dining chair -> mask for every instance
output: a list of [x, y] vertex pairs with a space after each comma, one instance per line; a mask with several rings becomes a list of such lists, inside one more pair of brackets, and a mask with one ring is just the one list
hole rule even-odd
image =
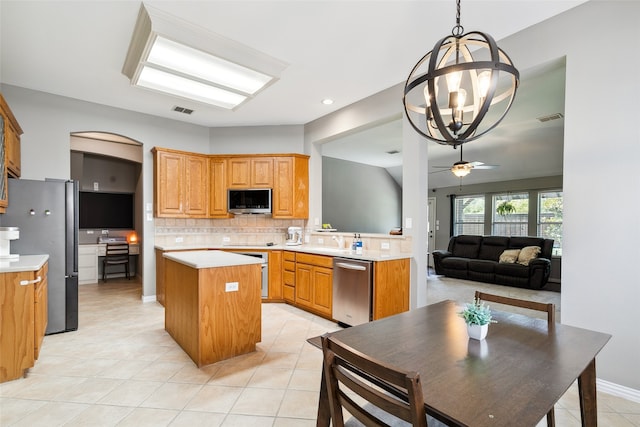
[[125, 269], [125, 273], [128, 280], [130, 279], [129, 260], [129, 245], [125, 242], [119, 242], [115, 243], [106, 243], [106, 249], [105, 256], [103, 260], [103, 271], [102, 278], [104, 282], [106, 282], [107, 272], [107, 267], [119, 265], [124, 265]]
[[[324, 362], [323, 366], [333, 427], [345, 427], [343, 408], [347, 410], [356, 420], [368, 427], [394, 425], [403, 421], [413, 426], [427, 427], [427, 420], [419, 373], [405, 371], [389, 365], [368, 356], [346, 345], [334, 337], [326, 334], [321, 337]], [[346, 423], [351, 424], [352, 419]]]
[[[533, 310], [547, 313], [547, 321], [549, 326], [552, 327], [555, 323], [555, 304], [551, 303], [544, 303], [533, 301], [513, 298], [476, 291], [475, 294], [475, 299], [480, 301], [491, 302]], [[553, 406], [547, 414], [547, 427], [555, 427], [555, 414]]]

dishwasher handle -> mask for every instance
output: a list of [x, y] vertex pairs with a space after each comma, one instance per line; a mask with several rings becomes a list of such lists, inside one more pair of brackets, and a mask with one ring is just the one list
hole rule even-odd
[[342, 268], [352, 270], [364, 271], [368, 268], [365, 266], [354, 264], [347, 263], [343, 262], [336, 262], [335, 266]]

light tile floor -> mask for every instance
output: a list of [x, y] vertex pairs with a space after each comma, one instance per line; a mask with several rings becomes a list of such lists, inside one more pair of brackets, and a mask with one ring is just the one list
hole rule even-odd
[[[164, 310], [158, 303], [141, 303], [141, 284], [125, 281], [80, 286], [80, 327], [78, 331], [46, 336], [40, 358], [29, 372], [27, 378], [0, 384], [0, 426], [263, 426], [282, 427], [315, 425], [322, 352], [306, 343], [307, 338], [338, 329], [336, 324], [284, 304], [263, 304], [263, 339], [256, 352], [198, 369], [183, 351], [164, 330]], [[448, 298], [463, 300], [472, 299], [475, 288], [505, 293], [518, 297], [535, 297], [543, 300], [556, 298], [559, 307], [559, 294], [512, 289], [429, 276], [428, 299], [432, 302]], [[599, 392], [599, 420], [601, 426], [640, 426], [640, 404]], [[556, 406], [557, 426], [580, 426], [577, 387], [572, 387]]]

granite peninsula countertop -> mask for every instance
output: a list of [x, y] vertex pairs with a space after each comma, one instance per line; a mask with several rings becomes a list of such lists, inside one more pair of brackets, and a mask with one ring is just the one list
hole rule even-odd
[[49, 259], [49, 254], [42, 254], [40, 255], [19, 255], [18, 260], [12, 260], [4, 259], [0, 260], [0, 273], [22, 272], [31, 271], [38, 271]]
[[[385, 261], [412, 258], [411, 253], [404, 253], [387, 251], [363, 250], [363, 255], [358, 255], [354, 253], [349, 249], [341, 249], [334, 247], [311, 245], [305, 245], [291, 246], [282, 244], [269, 246], [263, 245], [205, 245], [156, 245], [155, 249], [170, 253], [171, 251], [222, 250], [226, 251], [259, 250], [269, 251], [270, 250], [282, 250], [322, 255], [355, 259], [370, 261]], [[176, 254], [181, 252], [174, 252]]]

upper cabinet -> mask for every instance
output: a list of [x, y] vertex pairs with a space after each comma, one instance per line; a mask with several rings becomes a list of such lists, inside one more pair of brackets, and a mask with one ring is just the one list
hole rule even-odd
[[208, 188], [209, 184], [208, 167], [208, 158], [205, 156], [173, 150], [154, 148], [152, 151], [154, 155], [154, 209], [156, 217], [206, 218], [208, 214]]
[[21, 160], [20, 137], [23, 132], [11, 110], [1, 93], [0, 96], [0, 197], [0, 213], [4, 213], [8, 204], [7, 176], [19, 178], [21, 174]]
[[228, 188], [273, 188], [273, 157], [251, 156], [253, 157], [231, 157], [228, 161]]
[[308, 173], [308, 156], [296, 154], [281, 154], [248, 156], [240, 155], [203, 155], [156, 147], [152, 151], [154, 155], [154, 204], [156, 217], [193, 218], [229, 218], [227, 200], [229, 188], [272, 188], [272, 217], [278, 219], [308, 219], [309, 180]]
[[289, 156], [287, 157], [276, 157], [274, 160], [274, 183], [272, 214], [274, 218], [308, 218], [309, 181], [308, 176], [308, 156]]

